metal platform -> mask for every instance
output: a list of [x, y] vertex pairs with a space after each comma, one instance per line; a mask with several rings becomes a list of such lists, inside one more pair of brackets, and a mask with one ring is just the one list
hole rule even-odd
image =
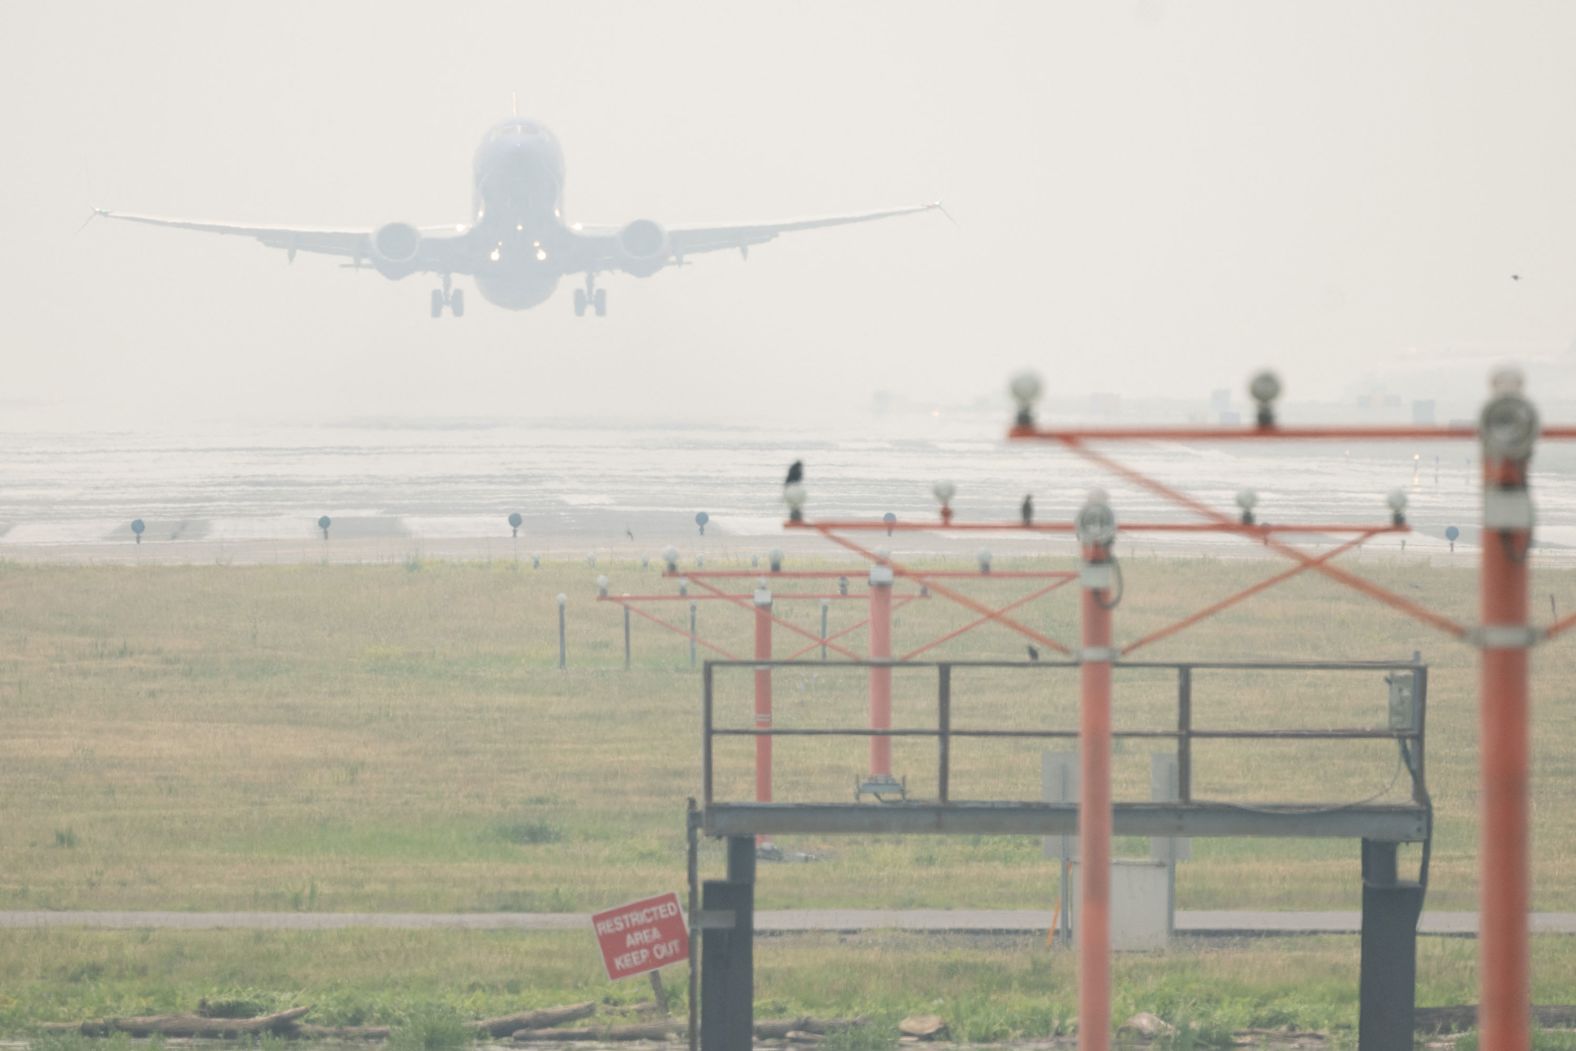
[[[1113, 808], [1113, 833], [1118, 836], [1336, 838], [1359, 841], [1362, 883], [1359, 1046], [1365, 1051], [1411, 1051], [1416, 937], [1427, 878], [1433, 813], [1425, 778], [1427, 668], [1416, 654], [1411, 661], [1309, 662], [1115, 662], [1113, 670], [1167, 671], [1175, 675], [1175, 718], [1166, 729], [1117, 730], [1112, 737], [1163, 742], [1176, 750], [1176, 802], [1117, 802]], [[1031, 677], [1073, 673], [1077, 662], [813, 662], [820, 672], [870, 673], [898, 668], [935, 676], [935, 723], [927, 728], [777, 727], [768, 718], [753, 725], [718, 726], [714, 690], [716, 674], [731, 668], [757, 675], [811, 661], [707, 661], [702, 672], [702, 805], [691, 803], [688, 852], [692, 934], [702, 945], [699, 975], [692, 968], [692, 1034], [706, 1051], [740, 1051], [749, 1047], [753, 1014], [754, 899], [758, 842], [764, 838], [795, 835], [1077, 835], [1079, 808], [1077, 803], [966, 799], [967, 786], [953, 785], [952, 745], [958, 739], [1076, 740], [1078, 731], [1059, 727], [1000, 728], [954, 727], [954, 671], [969, 668], [1013, 669]], [[880, 737], [932, 740], [935, 746], [935, 799], [852, 800], [738, 801], [717, 797], [713, 752], [719, 740], [791, 738]], [[1306, 803], [1199, 800], [1193, 786], [1193, 744], [1198, 740], [1252, 742], [1387, 740], [1393, 742], [1411, 782], [1406, 802]], [[1375, 697], [1383, 724], [1324, 728], [1200, 728], [1192, 721], [1195, 672], [1230, 671], [1349, 673], [1385, 683], [1389, 703]], [[702, 834], [727, 843], [727, 879], [700, 881], [697, 842]], [[1400, 878], [1397, 848], [1408, 843], [1422, 844], [1419, 879]]]
[[[713, 803], [702, 811], [702, 832], [709, 836], [816, 834], [907, 834], [1076, 835], [1078, 805], [1028, 802], [935, 802], [907, 801], [887, 803], [813, 804], [773, 803]], [[1393, 843], [1421, 842], [1428, 838], [1428, 808], [1419, 804], [1331, 806], [1191, 802], [1187, 803], [1117, 803], [1114, 808], [1114, 834], [1121, 836], [1344, 838]]]

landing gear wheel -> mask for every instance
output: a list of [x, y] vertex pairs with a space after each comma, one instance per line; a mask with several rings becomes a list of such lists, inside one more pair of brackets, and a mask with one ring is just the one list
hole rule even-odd
[[450, 299], [449, 304], [452, 315], [456, 318], [463, 317], [465, 309], [465, 303], [464, 294], [462, 289], [455, 289], [450, 295]]
[[574, 308], [576, 317], [583, 317], [587, 309], [587, 296], [585, 291], [577, 288], [574, 292]]
[[605, 289], [596, 289], [594, 296], [594, 307], [596, 316], [601, 317], [605, 317], [607, 312], [607, 295]]
[[441, 318], [444, 308], [444, 297], [441, 290], [434, 289], [431, 294], [431, 318], [436, 319]]

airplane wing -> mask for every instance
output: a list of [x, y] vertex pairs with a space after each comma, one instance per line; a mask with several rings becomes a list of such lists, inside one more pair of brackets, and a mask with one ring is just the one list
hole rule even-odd
[[[687, 255], [730, 249], [747, 252], [750, 247], [769, 242], [784, 233], [859, 223], [936, 210], [946, 212], [939, 202], [863, 213], [766, 223], [711, 226], [682, 226], [665, 230], [667, 256], [660, 265], [681, 265]], [[582, 270], [619, 269], [624, 259], [619, 242], [619, 229], [604, 228], [584, 228], [580, 236], [582, 251], [576, 254]]]
[[[372, 258], [370, 231], [240, 225], [188, 219], [143, 215], [95, 208], [91, 218], [98, 217], [157, 226], [224, 235], [254, 238], [266, 246], [285, 250], [292, 259], [297, 251], [342, 257], [359, 266]], [[419, 255], [412, 269], [434, 272], [465, 273], [469, 268], [456, 265], [462, 261], [459, 253], [446, 251], [458, 242], [465, 231], [464, 227], [447, 226], [420, 228], [422, 237]]]
[[774, 223], [722, 226], [677, 228], [669, 231], [669, 241], [675, 256], [682, 259], [685, 255], [733, 248], [745, 248], [773, 240], [780, 234], [805, 230], [852, 224], [941, 209], [940, 201], [928, 204], [850, 215], [805, 219]]

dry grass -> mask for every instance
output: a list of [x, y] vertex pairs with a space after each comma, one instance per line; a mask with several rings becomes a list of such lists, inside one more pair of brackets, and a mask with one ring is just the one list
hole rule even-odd
[[[0, 908], [584, 910], [681, 880], [683, 798], [698, 791], [698, 686], [683, 639], [636, 620], [636, 668], [624, 672], [618, 609], [594, 601], [584, 565], [436, 564], [404, 566], [224, 568], [0, 567], [0, 841]], [[1474, 894], [1476, 687], [1472, 652], [1321, 580], [1298, 580], [1148, 652], [1147, 657], [1400, 657], [1419, 647], [1432, 665], [1429, 774], [1439, 813], [1433, 905], [1471, 908]], [[792, 844], [836, 860], [768, 870], [762, 884], [763, 905], [1029, 905], [1050, 902], [1054, 877], [1031, 840], [826, 840]], [[1355, 843], [1201, 840], [1179, 880], [1182, 907], [1352, 907], [1357, 899]], [[1195, 793], [1229, 800], [1352, 800], [1383, 790], [1397, 772], [1392, 751], [1368, 745], [1199, 745]], [[1538, 655], [1536, 870], [1540, 908], [1576, 908], [1576, 782], [1570, 645], [1550, 645]], [[1201, 675], [1195, 688], [1196, 724], [1231, 727], [1382, 721], [1383, 685], [1371, 674]], [[1074, 726], [1076, 678], [1071, 672], [961, 671], [954, 689], [957, 725]], [[1254, 562], [1131, 559], [1120, 625], [1130, 638], [1270, 570]], [[779, 742], [778, 798], [846, 798], [865, 759], [863, 740]], [[858, 671], [780, 672], [776, 688], [778, 725], [858, 725], [865, 715]], [[1038, 745], [962, 742], [955, 749], [954, 795], [981, 798], [1037, 795]], [[1363, 567], [1382, 581], [1470, 620], [1474, 574], [1386, 562]], [[1172, 718], [1170, 677], [1136, 670], [1119, 677], [1118, 724], [1162, 727]], [[933, 672], [898, 672], [895, 704], [900, 725], [933, 721]], [[913, 603], [898, 616], [898, 640], [927, 638], [965, 618], [948, 602]], [[749, 646], [749, 615], [711, 602], [702, 607], [703, 631], [737, 653]], [[1017, 638], [990, 628], [942, 647], [937, 656], [1018, 658]], [[898, 768], [920, 795], [934, 790], [934, 745], [910, 740], [897, 745]], [[746, 724], [751, 676], [743, 669], [719, 674], [719, 718]], [[750, 746], [735, 740], [719, 750], [719, 792], [748, 793]], [[1147, 748], [1130, 743], [1117, 758], [1118, 790], [1135, 799], [1147, 792]], [[1070, 590], [1025, 615], [1061, 638], [1073, 635]], [[557, 672], [554, 593], [571, 593], [571, 670]], [[1576, 609], [1576, 577], [1543, 573], [1537, 587]], [[614, 589], [657, 589], [656, 571], [613, 567]], [[1001, 581], [979, 593], [1004, 602], [1017, 586]], [[782, 607], [813, 628], [814, 603]]]

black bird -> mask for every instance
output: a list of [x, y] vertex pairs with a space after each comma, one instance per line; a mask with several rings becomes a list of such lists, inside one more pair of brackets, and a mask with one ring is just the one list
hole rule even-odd
[[632, 541], [635, 539], [633, 535], [632, 530], [628, 527], [626, 527], [626, 535], [628, 539]]
[[795, 460], [789, 469], [785, 481], [785, 486], [796, 483], [802, 482], [803, 476], [803, 464], [802, 460]]
[[1032, 494], [1026, 494], [1022, 502], [1020, 510], [1023, 524], [1026, 526], [1032, 525], [1034, 512]]
[[1036, 646], [1030, 644], [1026, 647], [1030, 661], [1038, 662], [1040, 657], [1040, 652]]

